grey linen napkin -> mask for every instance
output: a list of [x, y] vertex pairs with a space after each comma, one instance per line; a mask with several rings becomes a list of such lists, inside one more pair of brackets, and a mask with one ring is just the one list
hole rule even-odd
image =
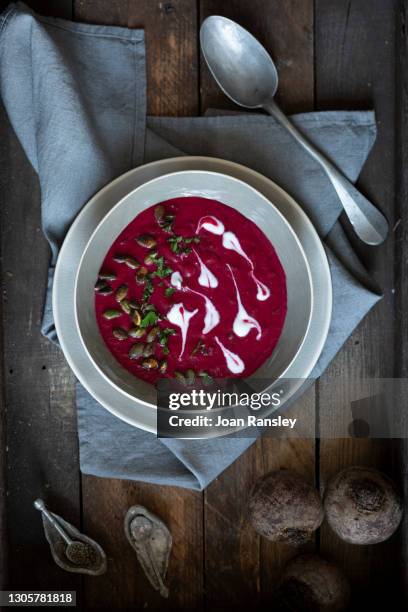
[[[332, 322], [327, 342], [312, 377], [319, 376], [356, 326], [379, 298], [369, 288], [369, 280], [350, 247], [337, 221], [341, 208], [337, 197], [322, 171], [271, 117], [246, 114], [192, 118], [146, 118], [145, 48], [143, 31], [81, 24], [34, 15], [25, 5], [18, 3], [10, 6], [0, 18], [0, 90], [10, 121], [31, 163], [38, 174], [41, 187], [43, 229], [51, 247], [53, 265], [69, 224], [87, 200], [106, 183], [140, 163], [186, 154], [221, 157], [249, 166], [274, 180], [295, 197], [312, 219], [326, 245], [333, 279], [334, 303]], [[159, 440], [153, 435], [127, 425], [107, 412], [78, 383], [77, 400], [81, 468], [83, 472], [101, 476], [140, 480], [201, 490], [253, 443], [254, 439], [235, 436], [216, 440]], [[375, 120], [372, 112], [325, 112], [296, 115], [293, 120], [352, 180], [356, 179], [375, 139]], [[52, 281], [52, 266], [42, 331], [52, 340], [56, 340], [51, 311], [50, 292]]]

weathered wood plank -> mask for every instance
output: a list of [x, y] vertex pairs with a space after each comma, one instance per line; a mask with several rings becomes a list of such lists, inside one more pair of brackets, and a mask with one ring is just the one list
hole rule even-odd
[[198, 96], [197, 77], [198, 69], [196, 27], [196, 0], [174, 0], [170, 2], [155, 2], [143, 1], [130, 3], [118, 0], [111, 2], [96, 0], [75, 0], [75, 16], [77, 20], [106, 24], [111, 24], [134, 28], [140, 27], [145, 29], [147, 57], [148, 113], [154, 115], [187, 116], [197, 114]]
[[[393, 228], [394, 218], [395, 115], [394, 111], [395, 38], [396, 3], [378, 0], [369, 3], [358, 1], [318, 0], [316, 7], [316, 101], [319, 108], [375, 108], [378, 122], [378, 138], [373, 151], [359, 182], [360, 186], [387, 215]], [[394, 241], [392, 234], [386, 244], [374, 250], [355, 243], [365, 262], [384, 290], [385, 298], [358, 328], [321, 380], [319, 386], [320, 425], [322, 434], [332, 438], [350, 400], [356, 399], [352, 392], [359, 378], [393, 376], [394, 307], [393, 292]], [[321, 551], [337, 559], [344, 567], [354, 586], [353, 610], [362, 604], [368, 606], [388, 600], [389, 584], [396, 584], [395, 578], [400, 560], [396, 554], [397, 540], [373, 547], [358, 547], [341, 543], [326, 526], [321, 530]], [[392, 471], [393, 453], [396, 443], [391, 440], [322, 439], [320, 445], [320, 471], [322, 488], [337, 471], [350, 464], [364, 464], [376, 466], [388, 472]]]
[[[298, 471], [314, 483], [315, 469], [314, 440], [280, 440], [266, 437], [252, 448], [208, 487], [205, 493], [205, 570], [207, 609], [231, 607], [242, 610], [261, 602], [266, 604], [276, 584], [282, 567], [295, 552], [291, 548], [260, 540], [246, 522], [246, 511], [248, 494], [256, 478], [273, 469], [284, 467]], [[280, 79], [279, 100], [287, 112], [305, 111], [313, 109], [313, 2], [293, 0], [284, 3], [263, 0], [219, 2], [215, 0], [201, 0], [200, 21], [212, 14], [220, 14], [235, 20], [253, 33], [273, 55], [278, 67]], [[201, 109], [214, 108], [235, 108], [220, 91], [201, 60]], [[290, 412], [302, 415], [302, 421], [314, 429], [314, 389], [311, 389]]]
[[[397, 65], [397, 118], [396, 123], [397, 145], [397, 180], [398, 180], [395, 218], [401, 220], [395, 232], [396, 246], [395, 294], [396, 306], [395, 357], [395, 376], [408, 378], [408, 265], [408, 118], [408, 35], [407, 31], [408, 15], [408, 4], [406, 0], [400, 0], [397, 24], [397, 57], [401, 59]], [[405, 513], [401, 530], [400, 547], [399, 553], [401, 561], [399, 574], [403, 599], [408, 600], [408, 512]], [[405, 437], [399, 446], [396, 462], [397, 469], [400, 473], [400, 478], [405, 500], [408, 500], [408, 441]]]
[[72, 377], [59, 350], [41, 337], [40, 327], [49, 251], [41, 232], [38, 182], [2, 111], [1, 123], [2, 161], [1, 166], [2, 204], [1, 209], [2, 287], [4, 343], [5, 405], [7, 422], [8, 468], [8, 516], [10, 588], [76, 589], [79, 595], [81, 582], [78, 576], [66, 574], [54, 565], [43, 535], [41, 519], [33, 507], [33, 499], [43, 496], [53, 509], [79, 525], [80, 516], [79, 499], [79, 475], [77, 449], [76, 421], [72, 392]]
[[[82, 480], [83, 486], [83, 508], [84, 526], [89, 530], [98, 534], [110, 556], [109, 573], [101, 580], [86, 580], [86, 600], [89, 607], [103, 606], [141, 609], [145, 605], [152, 609], [162, 609], [166, 607], [181, 610], [201, 609], [203, 599], [203, 559], [202, 494], [175, 488], [157, 487], [145, 484], [95, 478], [85, 475]], [[148, 77], [148, 105], [150, 113], [176, 115], [196, 114], [198, 110], [198, 92], [196, 8], [194, 0], [176, 0], [168, 3], [154, 2], [117, 2], [80, 0], [75, 3], [75, 18], [84, 21], [133, 27], [144, 27], [146, 36]], [[129, 506], [137, 503], [144, 504], [163, 519], [172, 531], [174, 541], [172, 557], [169, 565], [168, 578], [171, 594], [168, 602], [164, 602], [148, 584], [124, 535], [123, 528], [123, 518]]]

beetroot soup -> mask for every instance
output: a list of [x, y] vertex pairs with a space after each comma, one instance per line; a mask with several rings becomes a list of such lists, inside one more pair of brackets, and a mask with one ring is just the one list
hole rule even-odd
[[194, 197], [174, 198], [143, 211], [125, 228], [110, 248], [104, 260], [95, 289], [96, 316], [101, 333], [109, 349], [122, 366], [141, 379], [153, 383], [160, 377], [246, 377], [255, 371], [271, 354], [281, 334], [287, 310], [285, 273], [272, 244], [255, 224], [234, 209], [217, 201]]

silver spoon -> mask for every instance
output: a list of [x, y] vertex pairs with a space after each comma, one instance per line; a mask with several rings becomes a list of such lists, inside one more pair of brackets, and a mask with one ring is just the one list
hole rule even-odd
[[310, 143], [287, 118], [273, 99], [278, 87], [278, 76], [276, 68], [270, 56], [262, 45], [246, 30], [231, 20], [220, 16], [210, 16], [203, 22], [200, 32], [200, 39], [203, 55], [214, 78], [224, 93], [239, 105], [248, 108], [262, 108], [276, 119], [295, 139], [323, 168], [332, 184], [356, 233], [362, 241], [370, 245], [380, 245], [388, 235], [388, 222], [379, 210], [362, 195], [345, 176]]
[[137, 540], [144, 544], [149, 559], [159, 585], [159, 593], [166, 599], [169, 595], [169, 590], [165, 585], [162, 578], [155, 559], [154, 558], [150, 543], [150, 538], [152, 530], [152, 523], [148, 518], [138, 514], [132, 521], [131, 528], [132, 533]]
[[[94, 551], [89, 544], [76, 540], [72, 540], [56, 519], [47, 509], [43, 500], [37, 498], [34, 502], [34, 507], [42, 513], [58, 532], [67, 545], [65, 552], [66, 557], [74, 564], [79, 565], [90, 558], [90, 551], [95, 555]], [[79, 559], [82, 562], [78, 562]]]

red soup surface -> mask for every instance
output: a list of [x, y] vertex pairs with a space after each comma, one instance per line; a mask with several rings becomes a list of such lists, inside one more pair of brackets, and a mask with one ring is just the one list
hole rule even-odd
[[271, 354], [281, 334], [287, 310], [286, 282], [283, 268], [271, 243], [255, 224], [230, 206], [206, 198], [184, 197], [169, 200], [143, 211], [124, 229], [106, 254], [95, 289], [96, 316], [101, 333], [110, 351], [125, 369], [143, 380], [153, 383], [160, 377], [219, 377], [246, 377], [255, 371]]

